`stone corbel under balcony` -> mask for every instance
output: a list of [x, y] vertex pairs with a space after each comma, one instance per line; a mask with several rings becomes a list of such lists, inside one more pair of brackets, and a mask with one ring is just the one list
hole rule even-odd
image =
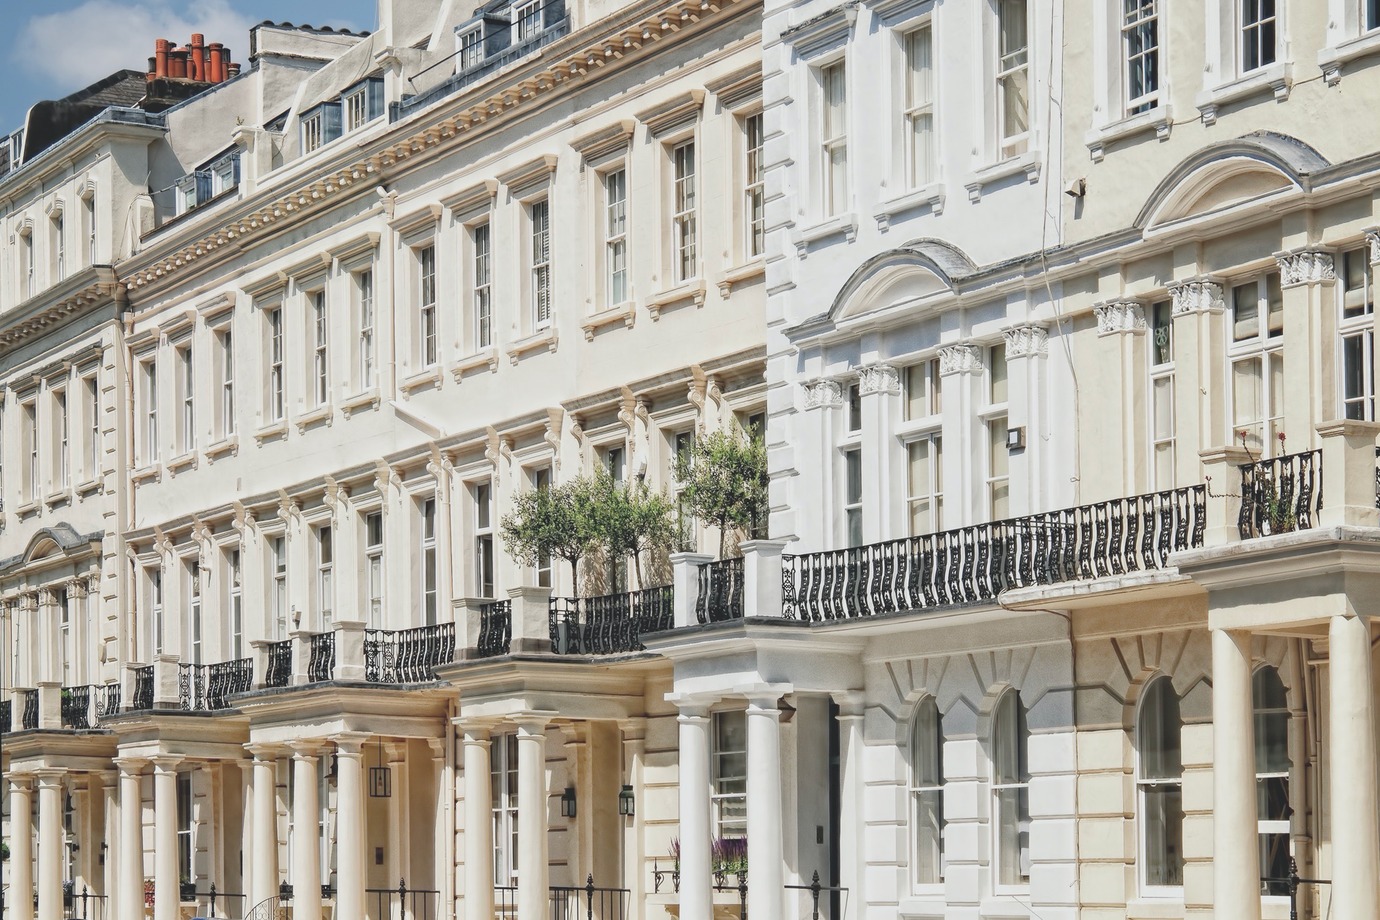
[[847, 243], [852, 243], [856, 239], [858, 223], [856, 214], [850, 211], [837, 215], [811, 226], [799, 229], [792, 235], [792, 243], [797, 249], [797, 258], [804, 260], [807, 256], [809, 250], [813, 244], [841, 235]]
[[322, 423], [328, 427], [333, 423], [333, 411], [331, 405], [323, 405], [294, 418], [294, 423], [299, 433], [303, 433], [309, 428]]
[[720, 297], [725, 299], [729, 297], [734, 287], [765, 276], [765, 263], [763, 258], [759, 256], [745, 263], [725, 270], [720, 276], [717, 282]]
[[971, 202], [976, 203], [980, 200], [983, 192], [988, 186], [1024, 172], [1027, 181], [1031, 184], [1038, 182], [1042, 167], [1042, 161], [1038, 151], [1031, 150], [1017, 156], [1009, 158], [974, 171], [964, 184]]
[[353, 413], [365, 407], [376, 410], [380, 404], [380, 395], [376, 386], [348, 398], [341, 403], [342, 414], [347, 421]]
[[1173, 121], [1171, 106], [1166, 104], [1118, 120], [1109, 124], [1089, 130], [1085, 135], [1085, 143], [1093, 162], [1101, 162], [1108, 146], [1118, 141], [1154, 130], [1157, 140], [1164, 141], [1170, 137]]
[[933, 182], [917, 189], [882, 202], [874, 210], [873, 215], [876, 220], [878, 231], [883, 233], [889, 230], [892, 217], [903, 212], [928, 207], [933, 215], [937, 216], [943, 213], [945, 202], [944, 185], [939, 182]]
[[635, 321], [636, 310], [634, 301], [629, 300], [587, 316], [581, 326], [587, 341], [593, 341], [596, 331], [602, 327], [622, 322], [626, 328], [633, 328]]
[[513, 342], [506, 350], [512, 364], [516, 365], [524, 355], [544, 348], [553, 354], [558, 348], [558, 335], [555, 326], [550, 326], [537, 332]]
[[1269, 90], [1277, 102], [1288, 101], [1292, 86], [1292, 65], [1283, 61], [1274, 64], [1208, 90], [1199, 93], [1195, 99], [1195, 105], [1201, 115], [1202, 124], [1210, 126], [1216, 122], [1219, 110], [1222, 106], [1242, 100]]
[[497, 371], [499, 362], [499, 354], [496, 347], [490, 346], [460, 359], [451, 369], [451, 375], [458, 384], [469, 371], [486, 366], [491, 373]]
[[697, 308], [702, 307], [705, 299], [706, 287], [703, 278], [694, 278], [653, 295], [647, 301], [648, 310], [654, 322], [659, 320], [661, 312], [666, 308], [680, 303], [692, 301]]
[[204, 451], [209, 465], [217, 459], [226, 455], [235, 456], [238, 452], [238, 436], [231, 434], [207, 446]]

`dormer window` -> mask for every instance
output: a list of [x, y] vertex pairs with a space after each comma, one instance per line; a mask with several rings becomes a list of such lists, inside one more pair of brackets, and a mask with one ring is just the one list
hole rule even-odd
[[383, 80], [371, 78], [347, 88], [341, 96], [345, 132], [354, 131], [383, 114]]
[[466, 71], [480, 64], [483, 60], [483, 37], [481, 28], [475, 27], [457, 36], [457, 71]]
[[329, 102], [322, 104], [303, 115], [300, 125], [301, 137], [301, 147], [303, 155], [309, 154], [339, 137], [341, 132], [341, 106], [339, 102]]
[[235, 153], [221, 159], [210, 166], [209, 170], [211, 174], [211, 193], [213, 197], [218, 196], [237, 187], [239, 183], [240, 169], [240, 161], [239, 154]]
[[512, 23], [513, 33], [512, 40], [515, 45], [536, 37], [543, 29], [543, 0], [523, 0], [523, 2], [515, 3], [513, 8]]

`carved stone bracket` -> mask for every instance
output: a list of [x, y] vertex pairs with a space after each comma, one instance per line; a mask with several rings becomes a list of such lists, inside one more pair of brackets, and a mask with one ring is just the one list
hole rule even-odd
[[1144, 309], [1141, 303], [1133, 300], [1113, 301], [1095, 305], [1094, 310], [1097, 320], [1099, 337], [1120, 333], [1142, 333], [1146, 331], [1147, 325]]
[[876, 363], [859, 367], [859, 393], [864, 396], [876, 394], [893, 395], [899, 394], [901, 390], [899, 371], [894, 367], [888, 364]]
[[984, 366], [982, 350], [978, 345], [964, 343], [939, 348], [940, 376], [946, 376], [963, 373], [978, 374], [984, 372]]
[[805, 409], [828, 408], [836, 408], [843, 406], [843, 389], [839, 381], [830, 379], [818, 379], [804, 383]]
[[1281, 284], [1285, 287], [1334, 281], [1336, 277], [1333, 253], [1319, 250], [1301, 250], [1289, 253], [1276, 253], [1275, 257], [1281, 271]]
[[1174, 283], [1168, 285], [1173, 301], [1173, 314], [1177, 316], [1191, 313], [1214, 312], [1222, 312], [1225, 306], [1223, 286], [1215, 280], [1203, 278]]
[[1003, 331], [1006, 344], [1006, 355], [1008, 359], [1014, 359], [1043, 356], [1047, 354], [1047, 330], [1044, 326], [1033, 324], [1024, 324]]
[[1366, 231], [1366, 239], [1369, 245], [1370, 255], [1370, 262], [1373, 264], [1380, 264], [1380, 228]]

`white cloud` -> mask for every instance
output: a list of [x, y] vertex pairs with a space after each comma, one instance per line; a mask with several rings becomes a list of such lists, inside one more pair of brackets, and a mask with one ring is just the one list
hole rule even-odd
[[233, 10], [227, 0], [197, 0], [173, 3], [166, 0], [87, 0], [72, 9], [33, 16], [17, 32], [14, 55], [17, 65], [47, 79], [59, 93], [78, 89], [121, 69], [145, 70], [157, 38], [166, 38], [178, 45], [185, 45], [194, 31], [204, 34], [208, 42], [218, 41], [232, 48], [235, 60], [244, 63], [248, 52], [248, 31], [254, 20]]

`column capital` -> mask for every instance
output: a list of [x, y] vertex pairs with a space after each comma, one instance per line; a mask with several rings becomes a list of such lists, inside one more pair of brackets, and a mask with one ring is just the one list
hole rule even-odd
[[61, 785], [67, 776], [69, 771], [64, 768], [54, 767], [45, 767], [34, 770], [32, 774], [37, 781], [40, 787], [51, 787], [55, 785]]
[[1093, 309], [1097, 319], [1099, 337], [1122, 333], [1143, 334], [1147, 328], [1144, 306], [1140, 301], [1133, 299], [1122, 299], [1095, 304]]
[[1274, 256], [1281, 272], [1281, 286], [1286, 287], [1309, 284], [1328, 283], [1336, 281], [1334, 255], [1329, 251], [1318, 249], [1302, 249], [1289, 252], [1276, 252]]
[[1172, 297], [1174, 316], [1196, 313], [1221, 313], [1225, 308], [1223, 286], [1219, 280], [1205, 276], [1172, 283], [1167, 285]]
[[120, 757], [112, 760], [122, 776], [136, 776], [140, 775], [150, 762], [147, 758], [131, 757]]
[[334, 743], [336, 749], [335, 753], [339, 756], [362, 756], [370, 737], [367, 733], [356, 732], [344, 732], [331, 736], [330, 741]]
[[982, 349], [973, 343], [959, 343], [941, 347], [938, 351], [941, 376], [951, 376], [957, 374], [980, 374], [985, 370]]
[[323, 752], [323, 746], [320, 741], [311, 740], [290, 742], [289, 746], [292, 752], [292, 760], [297, 761], [317, 760]]
[[838, 721], [860, 719], [864, 716], [865, 704], [865, 692], [860, 690], [837, 691], [831, 695], [833, 699], [839, 708]]
[[11, 772], [8, 778], [12, 788], [17, 790], [28, 791], [32, 788], [35, 778], [33, 774], [25, 772]]
[[804, 406], [806, 410], [821, 408], [840, 408], [843, 404], [843, 387], [839, 381], [829, 378], [820, 378], [806, 381], [802, 385], [804, 392]]
[[156, 774], [162, 774], [175, 773], [177, 767], [183, 763], [187, 758], [182, 755], [174, 755], [160, 754], [150, 758], [150, 761], [154, 767]]
[[644, 741], [646, 736], [646, 724], [645, 719], [640, 718], [617, 719], [617, 725], [622, 735], [624, 743], [636, 741]]
[[253, 743], [245, 745], [245, 749], [250, 753], [255, 761], [259, 762], [276, 760], [286, 752], [282, 744], [266, 743]]
[[858, 367], [859, 379], [859, 391], [862, 396], [878, 394], [885, 395], [899, 395], [901, 391], [900, 378], [897, 368], [887, 363], [875, 362]]
[[427, 742], [432, 754], [433, 759], [437, 759], [444, 758], [445, 754], [445, 741], [441, 738], [427, 738]]
[[514, 716], [510, 719], [517, 727], [519, 731], [519, 736], [543, 734], [557, 714], [553, 712], [527, 712]]
[[1044, 325], [1029, 323], [1018, 325], [1002, 331], [1006, 344], [1006, 358], [1015, 359], [1043, 356], [1047, 354], [1047, 345], [1048, 331]]

